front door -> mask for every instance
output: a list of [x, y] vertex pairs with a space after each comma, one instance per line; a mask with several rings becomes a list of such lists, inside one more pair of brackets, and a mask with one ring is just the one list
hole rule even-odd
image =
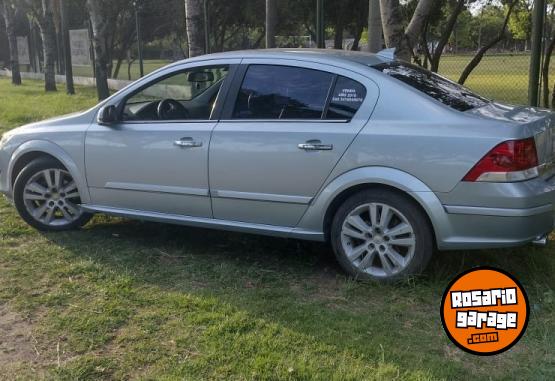
[[120, 107], [122, 111], [122, 122], [112, 126], [93, 125], [86, 134], [85, 152], [87, 179], [93, 204], [107, 207], [199, 217], [212, 218], [208, 181], [208, 153], [211, 133], [216, 124], [212, 113], [217, 103], [222, 101], [218, 95], [228, 77], [230, 67], [225, 65], [213, 66], [200, 66], [177, 71], [158, 79], [128, 96]]
[[247, 60], [236, 77], [240, 82], [233, 84], [226, 106], [227, 114], [214, 130], [211, 143], [209, 169], [214, 218], [228, 220], [291, 227], [297, 224], [311, 201], [349, 145], [369, 119], [377, 99], [377, 87], [370, 80], [354, 73], [322, 65], [281, 60], [269, 62], [263, 59]]

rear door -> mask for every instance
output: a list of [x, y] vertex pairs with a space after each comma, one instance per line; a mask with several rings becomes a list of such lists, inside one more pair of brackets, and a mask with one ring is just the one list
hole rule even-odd
[[311, 201], [351, 142], [369, 119], [378, 97], [378, 90], [375, 84], [367, 78], [350, 71], [325, 65], [286, 60], [245, 59], [227, 98], [223, 117], [214, 130], [211, 141], [209, 167], [210, 185], [214, 218], [228, 220], [291, 227], [296, 225]]

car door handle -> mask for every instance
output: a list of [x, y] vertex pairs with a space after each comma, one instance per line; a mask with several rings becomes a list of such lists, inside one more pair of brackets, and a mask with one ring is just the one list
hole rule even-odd
[[315, 141], [307, 141], [306, 143], [298, 144], [298, 148], [307, 151], [316, 151], [333, 150], [333, 145], [329, 144], [322, 144], [321, 141], [313, 140]]
[[182, 148], [193, 148], [202, 147], [203, 143], [198, 141], [195, 141], [191, 138], [183, 138], [174, 142], [174, 145], [179, 147]]

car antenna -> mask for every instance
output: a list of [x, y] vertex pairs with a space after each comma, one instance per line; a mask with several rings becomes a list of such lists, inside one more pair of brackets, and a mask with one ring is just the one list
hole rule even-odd
[[376, 55], [386, 59], [393, 60], [395, 59], [395, 54], [396, 48], [388, 48], [382, 50], [377, 53], [376, 54]]

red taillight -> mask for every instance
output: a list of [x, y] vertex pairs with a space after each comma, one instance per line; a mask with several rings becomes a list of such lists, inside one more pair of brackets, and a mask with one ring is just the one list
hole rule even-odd
[[537, 176], [538, 159], [534, 137], [528, 139], [507, 141], [498, 145], [482, 158], [469, 172], [462, 181], [521, 181]]

